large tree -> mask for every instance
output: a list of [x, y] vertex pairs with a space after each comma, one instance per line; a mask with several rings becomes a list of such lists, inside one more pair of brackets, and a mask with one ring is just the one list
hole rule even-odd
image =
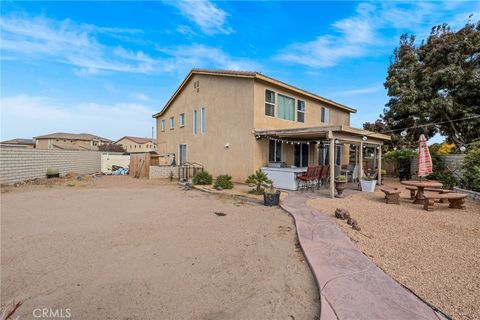
[[[441, 133], [450, 141], [460, 145], [471, 142], [480, 136], [480, 118], [476, 117], [480, 115], [480, 21], [475, 24], [469, 22], [460, 30], [453, 32], [448, 25], [444, 24], [433, 28], [427, 40], [416, 46], [414, 36], [405, 34], [401, 36], [399, 46], [395, 49], [384, 85], [390, 97], [382, 117], [395, 139], [401, 140], [406, 144], [410, 144], [418, 140], [418, 136], [423, 133], [430, 137], [437, 133]], [[398, 137], [403, 128], [408, 128], [406, 137]]]

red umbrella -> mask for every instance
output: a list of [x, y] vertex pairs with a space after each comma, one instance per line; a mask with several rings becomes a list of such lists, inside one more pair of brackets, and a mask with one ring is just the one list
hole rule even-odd
[[418, 160], [418, 176], [421, 177], [427, 176], [433, 172], [432, 167], [432, 161], [425, 136], [422, 134], [419, 138]]

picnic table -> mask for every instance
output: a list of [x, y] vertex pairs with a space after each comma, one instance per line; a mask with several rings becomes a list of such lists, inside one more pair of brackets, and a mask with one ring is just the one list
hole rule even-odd
[[424, 204], [424, 189], [427, 188], [442, 188], [443, 184], [435, 181], [415, 181], [409, 180], [400, 182], [404, 185], [417, 187], [417, 192], [414, 199], [413, 203], [418, 204]]

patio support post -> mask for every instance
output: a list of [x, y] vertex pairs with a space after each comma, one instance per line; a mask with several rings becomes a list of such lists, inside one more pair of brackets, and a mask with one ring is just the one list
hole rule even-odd
[[332, 136], [329, 140], [329, 152], [330, 178], [330, 197], [334, 199], [334, 182], [335, 176], [334, 178], [335, 170], [335, 140]]
[[382, 146], [380, 145], [377, 147], [379, 148], [378, 151], [378, 182], [377, 180], [378, 185], [381, 185], [382, 179], [381, 173], [382, 167]]
[[359, 149], [359, 169], [358, 176], [359, 182], [361, 181], [363, 174], [363, 142], [360, 142]]

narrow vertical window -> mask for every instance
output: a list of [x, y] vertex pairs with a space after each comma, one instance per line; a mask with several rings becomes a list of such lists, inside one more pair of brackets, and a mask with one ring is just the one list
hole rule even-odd
[[274, 117], [275, 115], [275, 92], [268, 90], [266, 90], [265, 93], [265, 115]]
[[196, 135], [197, 135], [198, 131], [197, 114], [197, 110], [194, 110], [193, 113], [193, 134]]
[[305, 102], [301, 100], [297, 100], [297, 121], [303, 123], [305, 118]]
[[282, 143], [278, 141], [269, 140], [269, 162], [280, 162], [282, 157]]
[[206, 116], [206, 111], [204, 107], [202, 107], [201, 110], [201, 130], [202, 134], [205, 134], [206, 130], [206, 122], [205, 124], [206, 120], [205, 118]]
[[174, 127], [174, 117], [171, 117], [170, 120], [170, 129], [173, 129]]
[[180, 123], [180, 127], [184, 127], [185, 123], [185, 114], [183, 113], [181, 114], [180, 115], [179, 121]]
[[329, 122], [329, 110], [330, 112], [329, 108], [322, 107], [321, 112], [321, 122], [324, 123], [328, 124]]
[[166, 123], [166, 121], [165, 120], [161, 120], [161, 130], [164, 131], [165, 131]]

